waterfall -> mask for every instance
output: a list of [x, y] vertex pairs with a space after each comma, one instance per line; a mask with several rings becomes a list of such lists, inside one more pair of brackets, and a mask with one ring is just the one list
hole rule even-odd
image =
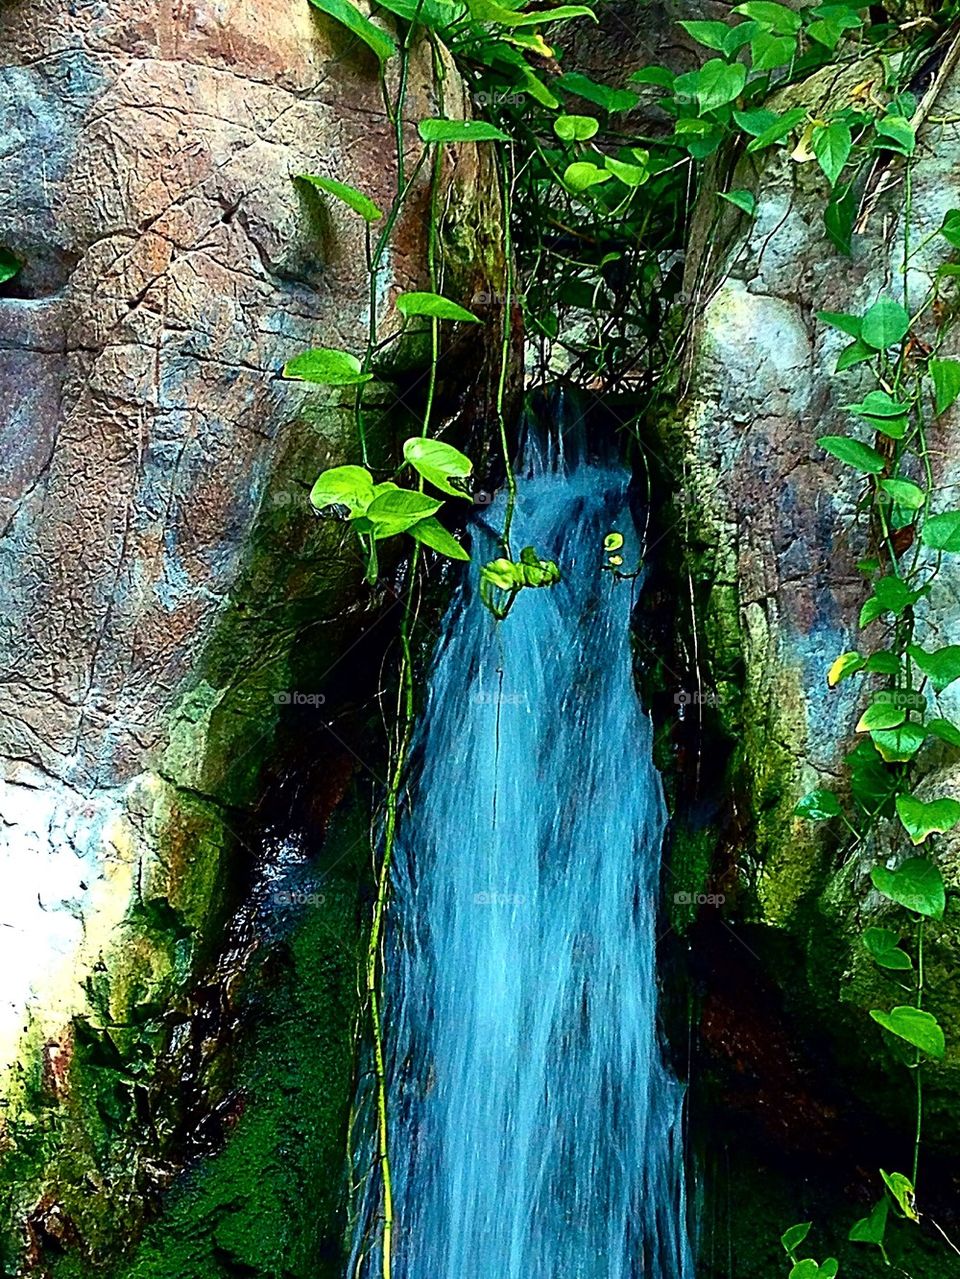
[[[659, 867], [665, 808], [651, 752], [652, 730], [633, 687], [629, 622], [636, 584], [604, 570], [603, 538], [612, 529], [624, 534], [624, 571], [637, 565], [638, 540], [627, 501], [627, 472], [564, 456], [561, 447], [529, 444], [510, 541], [516, 553], [527, 543], [560, 565], [563, 581], [549, 589], [522, 591], [505, 622], [495, 622], [477, 595], [479, 565], [499, 552], [492, 530], [503, 526], [502, 500], [473, 529], [473, 562], [444, 619], [419, 730], [411, 797], [396, 849], [386, 976], [386, 1022], [390, 1051], [390, 1147], [396, 1209], [393, 1279], [690, 1279], [693, 1268], [686, 1236], [681, 1124], [682, 1088], [664, 1067], [658, 1042], [655, 955]], [[379, 1274], [375, 1244], [364, 1265], [359, 1232], [349, 1273]]]

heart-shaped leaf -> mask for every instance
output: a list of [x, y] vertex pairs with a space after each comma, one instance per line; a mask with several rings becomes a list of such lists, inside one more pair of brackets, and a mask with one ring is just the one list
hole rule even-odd
[[943, 1032], [935, 1017], [926, 1011], [908, 1005], [895, 1007], [888, 1013], [882, 1010], [870, 1009], [870, 1016], [886, 1030], [935, 1059], [941, 1059], [945, 1051], [945, 1041]]
[[498, 128], [484, 121], [475, 121], [453, 120], [442, 118], [432, 118], [421, 121], [418, 126], [419, 135], [425, 143], [447, 143], [497, 141], [509, 141], [508, 135]]
[[870, 346], [877, 350], [885, 350], [901, 341], [908, 331], [910, 320], [909, 314], [901, 304], [889, 299], [881, 299], [868, 309], [863, 318], [860, 337]]
[[[442, 491], [456, 497], [468, 498], [469, 494], [465, 492], [465, 482], [472, 473], [473, 467], [471, 460], [458, 450], [445, 442], [424, 437], [413, 437], [405, 442], [403, 449], [404, 458], [424, 479]], [[460, 487], [454, 487], [453, 480], [461, 481]]]
[[820, 447], [841, 461], [859, 471], [870, 474], [880, 474], [884, 469], [886, 464], [883, 456], [871, 446], [846, 436], [831, 435], [820, 437], [817, 441]]
[[876, 927], [867, 929], [862, 936], [863, 943], [868, 952], [878, 965], [887, 969], [907, 971], [913, 968], [911, 957], [899, 947], [899, 936], [890, 929]]
[[930, 653], [915, 644], [908, 647], [910, 656], [919, 668], [929, 679], [935, 691], [939, 694], [960, 677], [960, 645], [949, 645]]
[[930, 359], [928, 367], [929, 372], [933, 381], [935, 393], [935, 412], [941, 414], [954, 403], [960, 394], [960, 361], [953, 359]]
[[846, 678], [858, 672], [864, 667], [866, 660], [859, 652], [849, 651], [838, 656], [834, 661], [829, 669], [827, 677], [828, 686], [832, 688]]
[[896, 1202], [905, 1216], [914, 1221], [919, 1221], [915, 1206], [915, 1193], [913, 1184], [910, 1179], [903, 1174], [897, 1172], [889, 1174], [881, 1168], [881, 1177]]
[[787, 1229], [781, 1237], [781, 1243], [787, 1255], [792, 1255], [808, 1235], [812, 1227], [812, 1222], [796, 1224]]
[[894, 902], [918, 914], [938, 919], [943, 917], [945, 906], [945, 891], [942, 876], [938, 868], [927, 857], [912, 857], [893, 870], [878, 865], [871, 870], [871, 879], [877, 890]]
[[871, 737], [884, 762], [906, 762], [914, 756], [923, 744], [926, 736], [924, 728], [914, 723], [908, 723], [890, 730], [873, 730]]
[[327, 348], [319, 348], [304, 352], [287, 362], [283, 371], [284, 377], [323, 385], [338, 386], [360, 385], [371, 380], [372, 374], [363, 372], [359, 360], [348, 352]]
[[411, 526], [408, 531], [414, 539], [448, 558], [461, 561], [469, 561], [470, 557], [468, 553], [461, 545], [440, 523], [435, 517], [429, 517]]
[[345, 507], [352, 516], [364, 512], [374, 496], [374, 487], [371, 475], [364, 467], [345, 465], [324, 471], [316, 481], [310, 493], [310, 500], [315, 509], [321, 513], [332, 508]]
[[879, 729], [894, 729], [903, 723], [906, 717], [905, 709], [895, 706], [892, 702], [877, 701], [867, 708], [856, 725], [856, 732], [866, 732]]
[[614, 175], [606, 169], [601, 169], [593, 163], [585, 161], [579, 161], [570, 164], [563, 173], [563, 181], [570, 189], [578, 193], [610, 180]]
[[960, 821], [960, 802], [946, 797], [926, 802], [909, 795], [899, 795], [896, 802], [897, 812], [914, 845], [922, 844], [932, 833], [944, 833], [954, 828]]
[[432, 499], [421, 493], [399, 488], [394, 488], [375, 497], [365, 511], [365, 516], [373, 526], [374, 536], [379, 540], [409, 530], [423, 519], [436, 514], [442, 505], [441, 501]]
[[889, 1200], [885, 1197], [874, 1206], [869, 1216], [858, 1220], [851, 1229], [848, 1237], [851, 1241], [858, 1242], [871, 1243], [879, 1246], [883, 1242], [889, 1211]]
[[399, 294], [396, 300], [397, 309], [405, 318], [418, 317], [426, 317], [460, 322], [479, 323], [478, 317], [462, 306], [440, 295], [430, 292], [408, 292]]
[[930, 517], [924, 522], [921, 537], [923, 543], [933, 549], [951, 553], [960, 552], [960, 511], [948, 511]]
[[555, 119], [553, 127], [556, 134], [563, 141], [586, 141], [597, 133], [599, 126], [597, 119], [591, 116], [577, 115], [560, 115]]
[[818, 821], [827, 820], [840, 815], [842, 811], [839, 801], [833, 792], [823, 789], [817, 789], [803, 796], [797, 804], [794, 811], [795, 815], [809, 820]]

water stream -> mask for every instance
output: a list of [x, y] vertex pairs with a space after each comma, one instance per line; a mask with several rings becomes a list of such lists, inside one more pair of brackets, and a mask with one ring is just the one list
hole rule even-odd
[[[636, 565], [638, 550], [623, 469], [564, 459], [558, 446], [530, 446], [523, 470], [512, 540], [515, 550], [529, 543], [561, 566], [564, 580], [555, 588], [522, 592], [506, 621], [496, 624], [477, 596], [478, 565], [498, 551], [490, 529], [502, 526], [503, 506], [495, 505], [473, 534], [473, 563], [446, 616], [434, 661], [417, 750], [411, 812], [396, 853], [386, 1008], [391, 1070], [391, 1147], [397, 1218], [393, 1264], [394, 1279], [686, 1279], [694, 1273], [686, 1237], [681, 1125], [682, 1090], [663, 1065], [657, 1032], [656, 927], [660, 849], [665, 816], [660, 782], [651, 759], [651, 726], [637, 699], [632, 679], [629, 621], [636, 585], [603, 570], [603, 535], [614, 529], [624, 534], [624, 570]], [[372, 1254], [361, 1272], [380, 1273]]]

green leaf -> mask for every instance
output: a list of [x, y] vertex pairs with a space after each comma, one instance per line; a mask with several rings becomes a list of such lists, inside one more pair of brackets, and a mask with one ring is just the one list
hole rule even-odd
[[726, 24], [719, 21], [681, 21], [678, 25], [682, 27], [697, 43], [718, 51], [725, 51], [727, 39], [732, 29]]
[[423, 519], [435, 514], [442, 507], [442, 502], [415, 491], [398, 488], [393, 488], [377, 495], [367, 508], [364, 514], [371, 523], [377, 540], [409, 530]]
[[820, 7], [809, 12], [825, 13], [829, 11], [829, 17], [812, 20], [807, 26], [805, 33], [810, 39], [819, 43], [832, 52], [836, 47], [843, 35], [845, 30], [862, 25], [863, 21], [859, 16], [848, 10], [844, 11], [838, 6]]
[[865, 660], [858, 651], [849, 651], [838, 656], [831, 665], [828, 671], [827, 678], [828, 686], [832, 688], [845, 679], [861, 670], [865, 665]]
[[869, 706], [860, 718], [856, 726], [856, 732], [868, 732], [880, 729], [892, 729], [901, 725], [906, 717], [905, 710], [894, 705], [890, 702], [878, 701]]
[[807, 1237], [812, 1227], [812, 1221], [791, 1226], [781, 1235], [781, 1243], [787, 1255], [792, 1255]]
[[794, 815], [814, 821], [823, 821], [841, 815], [842, 811], [839, 801], [833, 792], [823, 789], [816, 789], [803, 796], [797, 804], [794, 810]]
[[930, 359], [928, 369], [934, 384], [935, 396], [935, 412], [941, 414], [954, 404], [960, 394], [960, 361], [953, 359]]
[[912, 857], [892, 871], [880, 865], [871, 870], [871, 879], [876, 889], [895, 903], [923, 916], [939, 919], [943, 917], [945, 906], [945, 890], [942, 876], [938, 868], [926, 857]]
[[822, 311], [816, 312], [816, 318], [822, 322], [845, 333], [854, 338], [859, 338], [861, 334], [862, 317], [851, 314]]
[[742, 189], [737, 189], [731, 191], [718, 193], [720, 197], [740, 209], [750, 217], [754, 215], [756, 207], [756, 196], [748, 190]]
[[954, 248], [960, 248], [960, 208], [948, 211], [940, 228], [940, 233]]
[[360, 215], [368, 224], [382, 219], [383, 213], [375, 203], [355, 187], [327, 177], [305, 174], [299, 174], [296, 180], [331, 195]]
[[938, 694], [960, 677], [960, 645], [948, 645], [929, 653], [918, 645], [909, 645], [908, 650], [910, 656], [918, 667], [930, 680], [932, 686]]
[[859, 471], [869, 474], [879, 474], [884, 470], [886, 463], [882, 455], [874, 448], [850, 437], [830, 435], [821, 437], [816, 441], [824, 450], [842, 462]]
[[874, 1244], [878, 1246], [883, 1243], [889, 1211], [889, 1200], [885, 1197], [874, 1206], [869, 1216], [856, 1221], [850, 1231], [848, 1237], [850, 1241]]
[[665, 67], [653, 65], [635, 71], [629, 76], [629, 80], [634, 83], [654, 85], [668, 90], [672, 89], [676, 79], [675, 73]]
[[627, 90], [613, 88], [598, 83], [587, 76], [577, 72], [566, 72], [551, 83], [566, 92], [580, 97], [609, 112], [614, 113], [633, 109], [639, 102], [637, 95]]
[[938, 716], [927, 721], [925, 726], [929, 734], [954, 747], [960, 747], [960, 729], [947, 719]]
[[884, 479], [879, 482], [879, 488], [894, 500], [896, 504], [909, 510], [919, 510], [924, 504], [926, 495], [922, 489], [911, 481], [899, 479]]
[[593, 9], [587, 6], [575, 5], [564, 5], [549, 9], [544, 9], [521, 13], [513, 12], [511, 26], [515, 27], [536, 26], [546, 23], [571, 20], [578, 17], [588, 17], [597, 22], [599, 22]]
[[753, 21], [748, 20], [728, 28], [727, 35], [722, 51], [726, 54], [728, 58], [732, 58], [743, 46], [751, 41], [760, 31], [759, 25]]
[[408, 531], [414, 539], [448, 558], [463, 561], [469, 561], [470, 556], [460, 543], [451, 535], [435, 517], [429, 517], [411, 526]]
[[750, 40], [751, 50], [751, 65], [755, 73], [788, 65], [797, 53], [797, 41], [795, 36], [778, 35], [762, 30]]
[[836, 1258], [828, 1257], [820, 1265], [818, 1275], [818, 1279], [836, 1279], [839, 1269], [839, 1262]]
[[[403, 449], [404, 458], [424, 479], [442, 491], [456, 497], [468, 498], [469, 494], [464, 491], [464, 483], [472, 473], [473, 465], [470, 459], [454, 447], [442, 441], [423, 437], [413, 437], [405, 442]], [[452, 483], [455, 479], [461, 481], [460, 487], [455, 487]]]
[[863, 340], [859, 338], [843, 349], [839, 355], [835, 370], [837, 373], [845, 371], [855, 365], [875, 358], [876, 352], [874, 348], [866, 344]]
[[408, 292], [399, 294], [396, 300], [397, 309], [405, 318], [418, 317], [426, 317], [459, 322], [480, 323], [478, 317], [468, 310], [453, 301], [431, 292]]
[[749, 2], [741, 4], [733, 8], [732, 12], [749, 18], [772, 31], [782, 34], [793, 34], [799, 31], [802, 24], [801, 16], [783, 5], [769, 0], [749, 0]]
[[889, 115], [875, 122], [875, 129], [879, 140], [878, 145], [886, 149], [892, 150], [905, 155], [911, 155], [915, 149], [916, 141], [914, 129], [908, 120], [901, 116]]
[[569, 165], [564, 172], [563, 181], [571, 190], [579, 193], [585, 191], [594, 186], [610, 180], [613, 175], [609, 170], [599, 168], [595, 164], [585, 161], [579, 161]]
[[902, 823], [914, 845], [921, 845], [932, 833], [946, 833], [960, 823], [960, 802], [946, 797], [931, 801], [922, 801], [911, 795], [899, 795], [896, 800], [896, 809]]
[[908, 313], [902, 305], [890, 299], [881, 299], [868, 309], [863, 318], [861, 336], [864, 342], [876, 350], [885, 350], [901, 341], [909, 330], [910, 318]]
[[349, 30], [367, 44], [374, 52], [382, 64], [395, 55], [397, 51], [395, 43], [389, 35], [374, 24], [348, 0], [310, 0], [314, 7], [330, 17]]
[[941, 1059], [945, 1052], [945, 1041], [942, 1029], [934, 1016], [928, 1012], [909, 1006], [897, 1006], [888, 1013], [881, 1010], [871, 1009], [870, 1017], [889, 1032], [909, 1043], [931, 1057]]
[[498, 128], [484, 121], [473, 120], [469, 121], [440, 118], [432, 118], [421, 121], [418, 126], [419, 135], [424, 142], [441, 144], [446, 143], [496, 141], [509, 141], [509, 136]]
[[839, 251], [846, 256], [852, 256], [852, 238], [857, 207], [857, 196], [852, 183], [835, 186], [824, 212], [824, 226], [829, 239]]
[[761, 108], [750, 110], [733, 110], [733, 116], [734, 120], [742, 131], [753, 138], [757, 137], [772, 126], [778, 124], [780, 117], [775, 113], [766, 109]]
[[921, 540], [927, 546], [933, 549], [950, 553], [960, 552], [960, 511], [949, 511], [927, 518], [924, 523], [921, 534]]
[[817, 1262], [813, 1259], [807, 1258], [800, 1261], [793, 1265], [789, 1273], [789, 1279], [818, 1279], [820, 1272], [820, 1268]]
[[869, 673], [893, 675], [898, 673], [901, 667], [901, 663], [897, 655], [891, 652], [882, 650], [872, 653], [866, 660], [864, 670]]
[[908, 405], [894, 399], [884, 391], [875, 390], [868, 393], [861, 401], [842, 406], [847, 410], [868, 418], [894, 418], [901, 417], [907, 414], [909, 410]]
[[735, 100], [743, 90], [746, 79], [746, 67], [740, 63], [728, 63], [720, 59], [711, 59], [702, 66], [698, 74], [698, 84], [697, 95], [701, 112], [714, 109]]
[[922, 592], [912, 592], [902, 580], [895, 576], [888, 576], [879, 579], [874, 585], [874, 593], [863, 605], [860, 615], [860, 627], [864, 626], [886, 612], [890, 612], [898, 618], [906, 608], [917, 602]]
[[349, 352], [327, 348], [316, 348], [302, 353], [286, 363], [283, 370], [283, 377], [324, 385], [337, 386], [359, 385], [372, 380], [372, 374], [363, 372], [359, 360]]
[[4, 284], [15, 277], [20, 271], [22, 267], [21, 261], [11, 252], [7, 248], [0, 247], [0, 285]]
[[922, 727], [914, 723], [907, 723], [899, 727], [887, 730], [876, 729], [871, 734], [871, 738], [885, 763], [905, 762], [912, 758], [923, 744], [926, 734]]
[[913, 1184], [905, 1175], [898, 1173], [889, 1174], [880, 1169], [882, 1179], [896, 1202], [906, 1217], [917, 1222], [919, 1218], [915, 1208], [915, 1193]]
[[906, 971], [913, 968], [911, 957], [899, 947], [899, 937], [897, 933], [885, 928], [874, 927], [866, 930], [863, 935], [862, 940], [867, 951], [878, 965], [889, 970]]
[[599, 128], [599, 123], [594, 117], [579, 115], [560, 115], [555, 120], [553, 125], [554, 131], [559, 138], [565, 141], [584, 141], [594, 136]]
[[607, 169], [619, 180], [629, 188], [636, 188], [645, 183], [650, 176], [649, 171], [645, 166], [627, 163], [608, 155], [604, 162]]
[[327, 470], [320, 475], [310, 492], [310, 503], [320, 513], [332, 507], [346, 507], [351, 516], [363, 513], [374, 497], [374, 485], [370, 473], [362, 466], [344, 465]]
[[805, 108], [794, 108], [784, 113], [754, 138], [747, 146], [747, 152], [757, 152], [786, 138], [808, 116]]

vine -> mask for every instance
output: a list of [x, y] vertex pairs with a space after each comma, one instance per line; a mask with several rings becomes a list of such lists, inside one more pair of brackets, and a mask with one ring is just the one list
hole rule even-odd
[[[875, 552], [860, 564], [871, 587], [859, 623], [884, 627], [883, 642], [838, 656], [827, 676], [831, 687], [856, 676], [878, 679], [856, 726], [860, 741], [849, 757], [849, 800], [819, 789], [801, 799], [796, 813], [812, 820], [838, 820], [856, 848], [884, 821], [898, 822], [914, 849], [960, 824], [960, 802], [921, 793], [919, 761], [935, 746], [960, 747], [960, 727], [927, 706], [960, 675], [960, 645], [928, 650], [916, 641], [916, 607], [930, 595], [943, 554], [960, 553], [960, 511], [938, 511], [926, 427], [960, 397], [960, 361], [940, 357], [946, 323], [928, 346], [918, 330], [938, 299], [938, 283], [912, 310], [907, 293], [908, 267], [921, 247], [909, 245], [910, 165], [924, 108], [909, 87], [936, 34], [935, 24], [907, 32], [862, 6], [829, 2], [797, 11], [771, 0], [751, 0], [732, 9], [731, 21], [693, 21], [680, 24], [710, 55], [697, 70], [679, 76], [663, 66], [640, 67], [620, 89], [562, 69], [544, 34], [551, 24], [595, 15], [583, 4], [529, 10], [512, 0], [380, 0], [375, 6], [403, 24], [401, 43], [347, 0], [310, 0], [374, 50], [397, 146], [397, 193], [386, 215], [365, 194], [335, 178], [304, 174], [299, 180], [363, 218], [369, 287], [368, 344], [361, 356], [320, 347], [288, 362], [286, 376], [335, 387], [353, 387], [360, 463], [325, 470], [310, 493], [316, 511], [345, 521], [360, 543], [370, 584], [379, 579], [378, 543], [404, 534], [412, 538], [402, 625], [397, 739], [392, 748], [365, 978], [373, 1043], [384, 1279], [390, 1277], [393, 1223], [384, 1035], [381, 1017], [382, 945], [392, 857], [415, 708], [412, 662], [415, 586], [423, 546], [454, 560], [470, 556], [439, 520], [446, 498], [469, 498], [473, 463], [450, 444], [428, 436], [439, 360], [439, 324], [479, 325], [481, 317], [443, 294], [437, 272], [439, 157], [444, 146], [478, 143], [495, 147], [502, 199], [506, 272], [496, 413], [508, 496], [499, 556], [480, 569], [480, 598], [498, 621], [506, 618], [520, 591], [553, 586], [561, 570], [531, 547], [510, 551], [516, 488], [504, 411], [514, 303], [520, 304], [536, 358], [535, 377], [566, 379], [627, 397], [629, 429], [670, 381], [682, 340], [681, 275], [685, 230], [694, 194], [753, 218], [756, 196], [733, 183], [741, 159], [779, 148], [796, 165], [817, 165], [830, 186], [823, 212], [824, 234], [837, 251], [848, 255], [870, 181], [894, 159], [903, 160], [907, 211], [902, 300], [883, 297], [859, 315], [820, 313], [820, 320], [850, 337], [836, 370], [869, 372], [874, 386], [846, 408], [873, 442], [853, 431], [819, 438], [822, 450], [861, 476], [867, 492], [860, 506], [874, 534]], [[931, 858], [915, 854], [893, 869], [874, 865], [870, 883], [903, 923], [866, 929], [862, 944], [875, 963], [902, 983], [903, 1000], [869, 1015], [904, 1050], [916, 1097], [911, 1174], [881, 1170], [882, 1197], [849, 1232], [851, 1241], [876, 1246], [885, 1262], [888, 1217], [919, 1222], [916, 1197], [923, 1129], [923, 1069], [945, 1054], [944, 1032], [925, 1004], [925, 930], [945, 916], [943, 879]], [[363, 388], [378, 374], [378, 280], [398, 215], [431, 155], [434, 161], [429, 236], [430, 291], [400, 294], [395, 305], [403, 323], [391, 343], [417, 318], [430, 322], [430, 372], [422, 432], [405, 443], [401, 473], [378, 482], [369, 468]], [[408, 172], [402, 121], [410, 53], [420, 32], [432, 42], [435, 76], [442, 82], [442, 48], [449, 50], [483, 118], [459, 121], [440, 116], [419, 121], [420, 153]], [[801, 1222], [781, 1236], [792, 1279], [834, 1279], [840, 1263], [798, 1256], [813, 1225]], [[604, 544], [605, 568], [621, 577], [621, 535], [611, 532]], [[960, 210], [953, 210], [938, 231], [949, 247], [960, 248]], [[660, 113], [664, 126], [645, 132], [632, 122], [641, 103]], [[384, 68], [399, 58], [399, 97], [391, 103]], [[396, 483], [408, 469], [416, 488]], [[537, 281], [529, 294], [517, 280]]]

